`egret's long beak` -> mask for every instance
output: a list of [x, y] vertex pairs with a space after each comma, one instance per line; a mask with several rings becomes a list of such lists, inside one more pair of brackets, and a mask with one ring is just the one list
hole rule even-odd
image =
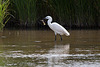
[[41, 20], [44, 26], [45, 25], [46, 25], [44, 21], [45, 20]]

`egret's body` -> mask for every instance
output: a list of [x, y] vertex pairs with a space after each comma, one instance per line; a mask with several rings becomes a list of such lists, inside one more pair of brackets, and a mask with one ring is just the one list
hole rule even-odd
[[50, 26], [50, 24], [47, 25], [55, 32], [55, 35], [60, 34], [60, 35], [64, 35], [64, 33], [67, 37], [68, 36], [70, 35], [66, 29], [57, 23], [53, 22]]
[[55, 35], [55, 41], [56, 39], [56, 35], [59, 34], [61, 38], [62, 41], [62, 39], [61, 35], [65, 35], [64, 34], [67, 36], [71, 35], [70, 34], [64, 27], [59, 24], [55, 22], [51, 23], [52, 21], [52, 17], [50, 16], [48, 16], [44, 19], [48, 19], [47, 23], [50, 28], [54, 31]]

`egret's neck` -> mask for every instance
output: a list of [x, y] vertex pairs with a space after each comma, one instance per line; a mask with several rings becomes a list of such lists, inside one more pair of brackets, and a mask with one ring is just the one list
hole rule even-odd
[[52, 18], [47, 21], [49, 27], [51, 25], [52, 19]]

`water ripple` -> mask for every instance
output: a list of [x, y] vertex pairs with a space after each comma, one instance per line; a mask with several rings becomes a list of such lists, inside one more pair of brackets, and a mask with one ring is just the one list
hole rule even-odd
[[[62, 58], [67, 57], [75, 57], [73, 58], [78, 57], [78, 58], [81, 57], [81, 58], [88, 57], [95, 57], [95, 56], [99, 57], [100, 56], [100, 54], [41, 54], [43, 55], [39, 54], [27, 54], [29, 55], [18, 53], [12, 53], [14, 54], [4, 55], [0, 55], [0, 56], [4, 57], [8, 57], [12, 58], [10, 57], [15, 58], [38, 58], [36, 57], [41, 58], [50, 58], [57, 57], [61, 58], [64, 57]], [[100, 58], [99, 58], [99, 59], [100, 59]]]

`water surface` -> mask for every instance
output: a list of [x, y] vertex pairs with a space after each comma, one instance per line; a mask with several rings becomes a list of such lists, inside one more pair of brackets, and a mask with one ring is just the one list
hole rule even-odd
[[64, 36], [61, 37], [63, 37], [63, 41], [60, 41], [60, 37], [61, 36], [57, 35], [57, 40], [55, 43], [54, 38], [54, 33], [51, 31], [44, 30], [46, 31], [40, 30], [5, 30], [0, 32], [0, 67], [34, 67], [90, 67], [99, 67], [100, 65], [100, 30], [73, 30], [69, 31], [71, 34], [72, 35], [68, 37]]

